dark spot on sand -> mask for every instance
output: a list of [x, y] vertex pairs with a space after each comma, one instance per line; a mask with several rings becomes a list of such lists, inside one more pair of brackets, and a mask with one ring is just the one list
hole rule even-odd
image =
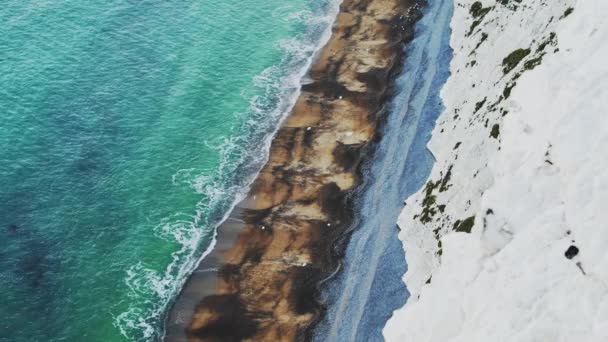
[[343, 193], [336, 183], [332, 182], [323, 186], [320, 191], [319, 198], [320, 205], [324, 213], [335, 219], [340, 220], [345, 220], [348, 216], [348, 207], [345, 201], [345, 193]]
[[238, 282], [240, 279], [240, 269], [241, 265], [240, 265], [229, 263], [225, 264], [219, 269], [218, 273], [221, 277], [227, 281], [234, 283]]
[[243, 262], [250, 262], [254, 264], [255, 264], [259, 263], [261, 259], [264, 254], [264, 248], [262, 247], [251, 247], [245, 251], [245, 254], [243, 258]]
[[336, 163], [346, 170], [349, 171], [355, 170], [358, 166], [361, 160], [362, 144], [344, 144], [339, 141], [337, 146], [334, 150], [333, 153]]
[[319, 280], [319, 274], [321, 274], [320, 270], [315, 268], [299, 267], [293, 272], [293, 291], [290, 297], [290, 302], [296, 313], [301, 314], [314, 313], [318, 310], [318, 306], [315, 300], [316, 292], [316, 285]]
[[190, 330], [189, 335], [196, 339], [215, 341], [236, 342], [253, 336], [257, 329], [257, 324], [248, 313], [245, 306], [237, 295], [227, 295], [213, 295], [204, 298], [199, 305], [203, 310], [213, 312], [214, 317], [209, 322], [199, 329]]
[[368, 72], [360, 73], [357, 77], [361, 82], [366, 83], [368, 87], [372, 89], [375, 92], [383, 91], [382, 90], [387, 87], [388, 70], [385, 68], [371, 68]]

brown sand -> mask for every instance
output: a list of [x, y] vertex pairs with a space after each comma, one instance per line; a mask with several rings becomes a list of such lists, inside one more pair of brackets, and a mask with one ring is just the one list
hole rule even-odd
[[334, 26], [332, 38], [320, 53], [309, 75], [313, 82], [303, 86], [301, 95], [272, 142], [269, 159], [252, 186], [247, 198], [240, 203], [227, 221], [219, 228], [216, 248], [201, 264], [188, 281], [173, 307], [166, 322], [167, 341], [293, 341], [307, 339], [308, 328], [317, 320], [322, 310], [315, 299], [318, 281], [332, 272], [338, 263], [333, 248], [335, 242], [350, 226], [352, 215], [348, 194], [358, 185], [361, 160], [369, 157], [369, 144], [377, 135], [377, 129], [384, 112], [383, 107], [390, 95], [391, 84], [403, 57], [403, 44], [413, 36], [413, 23], [418, 17], [415, 0], [344, 0]]

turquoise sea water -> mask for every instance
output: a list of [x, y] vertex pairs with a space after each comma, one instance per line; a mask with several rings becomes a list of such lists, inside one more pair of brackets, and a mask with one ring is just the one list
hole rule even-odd
[[0, 233], [0, 341], [148, 341], [160, 337], [163, 311], [191, 268], [213, 240], [214, 226], [220, 221], [263, 162], [266, 143], [297, 92], [300, 76], [332, 18], [333, 2], [328, 0], [162, 1], [7, 0], [0, 7]]

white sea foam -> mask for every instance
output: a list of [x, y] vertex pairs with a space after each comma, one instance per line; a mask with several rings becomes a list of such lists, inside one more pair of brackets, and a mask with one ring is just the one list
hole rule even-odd
[[[266, 69], [253, 80], [254, 84], [263, 94], [249, 97], [250, 109], [246, 112], [233, 115], [251, 117], [245, 121], [245, 132], [258, 132], [246, 137], [234, 134], [218, 144], [209, 143], [208, 146], [218, 146], [221, 159], [219, 169], [210, 174], [196, 174], [194, 169], [177, 170], [171, 181], [176, 186], [187, 182], [196, 193], [203, 195], [205, 199], [197, 204], [194, 215], [180, 213], [165, 219], [154, 229], [159, 238], [177, 242], [181, 248], [172, 254], [172, 261], [162, 273], [139, 263], [127, 270], [125, 281], [135, 302], [127, 310], [115, 316], [114, 324], [128, 340], [148, 341], [162, 336], [161, 317], [181, 288], [189, 275], [216, 245], [217, 228], [228, 216], [237, 203], [244, 198], [251, 184], [268, 158], [271, 141], [286, 116], [291, 110], [300, 93], [301, 81], [310, 67], [317, 51], [328, 42], [331, 35], [331, 28], [339, 10], [340, 1], [329, 0], [324, 15], [305, 11], [294, 11], [288, 6], [277, 8], [273, 17], [303, 23], [308, 27], [307, 32], [294, 38], [280, 41], [279, 46], [284, 52], [281, 63]], [[239, 172], [240, 179], [229, 183], [229, 178], [243, 169], [244, 173]], [[254, 151], [245, 147], [256, 143], [261, 138], [261, 142]], [[223, 209], [220, 219], [210, 217], [219, 209]], [[211, 241], [201, 254], [200, 249], [205, 241]], [[241, 91], [241, 96], [247, 95]]]

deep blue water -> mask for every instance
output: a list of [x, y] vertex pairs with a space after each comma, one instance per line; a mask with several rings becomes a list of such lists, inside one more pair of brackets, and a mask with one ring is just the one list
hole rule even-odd
[[448, 77], [452, 51], [449, 45], [451, 32], [449, 25], [453, 12], [453, 1], [430, 0], [423, 17], [416, 25], [416, 38], [404, 49], [407, 56], [403, 70], [397, 81], [398, 92], [393, 102], [374, 157], [365, 167], [364, 183], [356, 197], [356, 224], [344, 258], [341, 270], [336, 277], [326, 283], [322, 296], [328, 310], [326, 317], [315, 329], [315, 341], [383, 341], [382, 329], [394, 310], [404, 305], [409, 295], [401, 278], [406, 270], [405, 256], [402, 245], [397, 236], [399, 231], [396, 223], [406, 198], [422, 187], [429, 175], [434, 161], [432, 154], [426, 147], [437, 119], [443, 108], [440, 96], [440, 90]]

